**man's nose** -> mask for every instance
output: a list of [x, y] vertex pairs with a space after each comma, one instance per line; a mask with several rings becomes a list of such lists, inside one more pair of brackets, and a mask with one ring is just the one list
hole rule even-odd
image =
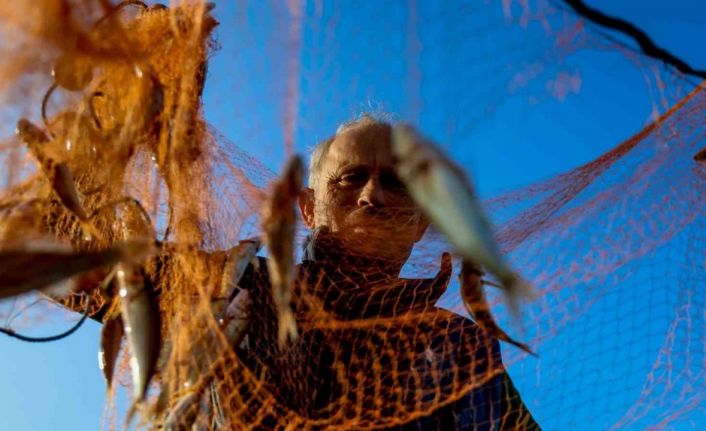
[[385, 200], [384, 191], [377, 177], [376, 176], [372, 176], [363, 188], [359, 196], [357, 204], [360, 207], [366, 206], [381, 207], [385, 205]]

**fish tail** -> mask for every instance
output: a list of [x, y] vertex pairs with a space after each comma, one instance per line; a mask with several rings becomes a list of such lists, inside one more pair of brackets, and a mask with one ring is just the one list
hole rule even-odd
[[133, 422], [135, 414], [136, 414], [140, 400], [135, 400], [131, 405], [127, 413], [126, 420], [124, 424], [124, 430], [127, 430]]
[[527, 344], [517, 341], [513, 339], [508, 336], [507, 335], [505, 341], [515, 346], [536, 358], [539, 358], [538, 354], [535, 353]]
[[295, 341], [298, 337], [298, 332], [295, 318], [293, 312], [287, 308], [287, 309], [280, 311], [278, 319], [279, 324], [278, 335], [278, 339], [280, 347], [284, 347], [288, 341]]
[[124, 429], [127, 430], [131, 425], [135, 418], [135, 414], [139, 411], [141, 413], [142, 417], [135, 427], [139, 428], [143, 427], [146, 423], [147, 418], [147, 413], [145, 410], [144, 398], [140, 398], [134, 400], [129, 409], [126, 417], [126, 421], [124, 425]]
[[114, 387], [111, 382], [107, 382], [106, 387], [106, 405], [112, 405], [112, 404], [114, 400], [115, 392]]
[[531, 355], [538, 358], [538, 356], [529, 346], [529, 345], [518, 341], [509, 336], [504, 330], [495, 324], [493, 325], [495, 326], [494, 331], [496, 338], [502, 341], [509, 343]]

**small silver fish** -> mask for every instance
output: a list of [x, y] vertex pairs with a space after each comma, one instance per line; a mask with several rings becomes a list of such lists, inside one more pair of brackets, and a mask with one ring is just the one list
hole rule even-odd
[[405, 125], [397, 125], [393, 128], [392, 148], [396, 163], [395, 167], [398, 175], [405, 185], [411, 196], [463, 257], [469, 260], [478, 262], [498, 278], [508, 296], [512, 314], [518, 315], [517, 299], [521, 296], [529, 296], [531, 288], [506, 264], [495, 240], [490, 223], [476, 198], [470, 183], [461, 169], [450, 161], [435, 145], [418, 134], [413, 127]]
[[482, 272], [476, 265], [464, 260], [459, 278], [461, 287], [461, 293], [464, 305], [474, 320], [482, 330], [495, 338], [509, 343], [536, 357], [537, 355], [531, 350], [529, 346], [513, 339], [498, 326], [491, 314], [489, 305], [486, 300], [483, 289]]
[[130, 423], [138, 406], [144, 401], [148, 386], [156, 370], [160, 352], [161, 342], [161, 328], [160, 317], [156, 295], [149, 280], [140, 269], [120, 263], [116, 266], [115, 280], [121, 304], [121, 313], [131, 355], [130, 362], [134, 391], [134, 400], [129, 412], [127, 423]]
[[288, 339], [292, 341], [296, 340], [298, 336], [295, 317], [290, 306], [291, 295], [295, 277], [294, 258], [294, 247], [296, 227], [296, 202], [302, 188], [303, 164], [300, 157], [294, 156], [287, 163], [280, 179], [275, 182], [272, 193], [265, 202], [262, 213], [262, 226], [264, 233], [264, 241], [271, 255], [267, 262], [274, 300], [278, 315], [278, 339], [280, 346], [284, 346]]
[[38, 127], [22, 117], [17, 124], [16, 131], [21, 140], [26, 144], [33, 155], [38, 161], [52, 188], [64, 206], [78, 218], [84, 230], [93, 237], [98, 237], [99, 233], [89, 221], [89, 217], [82, 204], [80, 195], [76, 187], [73, 174], [67, 164], [56, 161], [45, 147], [50, 141], [49, 137]]
[[84, 222], [88, 222], [88, 215], [82, 206], [80, 196], [75, 184], [73, 173], [65, 163], [58, 163], [54, 165], [53, 175], [50, 178], [52, 186], [61, 201], [71, 212], [77, 216], [80, 221]]
[[53, 284], [89, 270], [123, 261], [130, 262], [142, 259], [153, 253], [153, 245], [145, 242], [129, 242], [118, 244], [103, 250], [92, 252], [76, 252], [70, 246], [50, 241], [31, 241], [16, 247], [0, 249], [0, 299], [17, 295], [34, 290], [45, 288]]
[[111, 313], [105, 320], [101, 329], [101, 336], [100, 349], [98, 357], [99, 361], [99, 367], [105, 376], [108, 391], [110, 391], [112, 384], [112, 380], [116, 363], [120, 350], [121, 343], [124, 336], [124, 328], [122, 319], [118, 313]]

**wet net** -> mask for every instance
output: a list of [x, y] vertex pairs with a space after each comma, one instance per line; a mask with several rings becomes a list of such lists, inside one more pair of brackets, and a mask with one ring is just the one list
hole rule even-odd
[[[151, 382], [137, 411], [142, 425], [149, 429], [340, 429], [585, 429], [698, 429], [705, 419], [706, 363], [703, 212], [706, 166], [693, 157], [704, 145], [706, 91], [660, 69], [593, 31], [559, 5], [543, 1], [453, 2], [443, 5], [413, 1], [390, 6], [383, 21], [377, 3], [361, 4], [352, 20], [345, 4], [314, 2], [261, 6], [237, 5], [222, 17], [207, 3], [189, 2], [161, 6], [137, 2], [43, 0], [1, 6], [0, 129], [7, 138], [1, 143], [0, 244], [4, 250], [49, 238], [81, 251], [98, 251], [132, 238], [158, 242], [156, 254], [136, 265], [99, 268], [71, 280], [69, 293], [54, 290], [1, 300], [2, 317], [31, 310], [37, 295], [104, 323], [103, 353], [120, 352], [112, 389], [127, 387], [132, 398], [143, 396], [138, 386]], [[385, 254], [414, 221], [404, 200], [360, 219], [383, 220], [384, 231], [362, 227], [364, 244], [350, 244], [323, 228], [310, 233], [299, 220], [295, 235], [298, 267], [282, 272], [290, 297], [278, 295], [272, 273], [279, 270], [267, 260], [287, 238], [287, 226], [262, 249], [258, 247], [264, 207], [271, 206], [269, 217], [286, 214], [299, 196], [271, 197], [288, 188], [268, 166], [280, 166], [285, 158], [333, 135], [335, 124], [356, 114], [343, 108], [345, 100], [388, 99], [396, 117], [429, 131], [449, 154], [458, 154], [466, 137], [511, 98], [524, 100], [528, 109], [581, 91], [581, 75], [567, 59], [586, 50], [617, 50], [643, 68], [656, 99], [654, 121], [631, 138], [585, 165], [483, 201], [506, 259], [534, 288], [534, 298], [521, 303], [518, 327], [499, 291], [485, 287], [496, 322], [540, 355], [536, 358], [502, 342], [469, 318], [460, 293], [458, 255], [439, 229], [432, 224], [404, 263]], [[115, 322], [152, 294], [160, 317], [140, 321], [157, 327], [159, 349], [118, 336]], [[214, 62], [230, 63], [229, 76], [210, 76], [209, 62], [219, 47], [215, 34], [226, 25], [239, 36]], [[296, 322], [296, 339], [280, 342], [281, 303], [290, 307]], [[131, 379], [132, 357], [147, 357], [155, 371]], [[213, 125], [232, 123], [237, 145], [204, 119], [210, 108]], [[125, 296], [118, 281], [123, 276], [149, 295]], [[318, 200], [319, 212], [333, 214], [335, 203]], [[216, 110], [227, 103], [236, 118], [223, 118]], [[67, 205], [74, 184], [80, 209]], [[128, 333], [147, 333], [150, 329], [133, 325]], [[41, 325], [39, 312], [25, 326]], [[249, 21], [268, 24], [265, 30], [251, 27]], [[385, 64], [384, 70], [370, 70], [369, 64]], [[458, 43], [477, 48], [458, 51]]]

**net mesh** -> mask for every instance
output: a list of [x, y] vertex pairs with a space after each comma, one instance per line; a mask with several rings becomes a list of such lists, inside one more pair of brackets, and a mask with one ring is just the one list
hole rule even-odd
[[[656, 93], [655, 111], [672, 106], [640, 132], [588, 164], [483, 201], [508, 260], [536, 289], [536, 298], [522, 305], [522, 339], [541, 355], [538, 360], [509, 345], [503, 345], [468, 319], [450, 257], [453, 248], [433, 226], [416, 245], [399, 279], [381, 260], [339, 252], [340, 244], [309, 237], [310, 254], [297, 268], [292, 302], [300, 337], [286, 347], [278, 344], [278, 314], [264, 257], [252, 259], [236, 288], [226, 283], [232, 275], [232, 259], [246, 247], [240, 240], [260, 234], [259, 215], [276, 176], [261, 160], [280, 160], [296, 151], [298, 142], [313, 142], [330, 135], [330, 125], [350, 116], [343, 101], [388, 94], [399, 116], [435, 133], [447, 152], [497, 111], [507, 97], [522, 98], [530, 107], [581, 91], [581, 76], [568, 59], [586, 49], [619, 50], [560, 7], [543, 1], [453, 2], [443, 6], [413, 1], [390, 7], [384, 22], [371, 26], [380, 10], [375, 3], [360, 4], [357, 21], [347, 19], [346, 6], [292, 1], [263, 10], [237, 6], [225, 22], [243, 32], [225, 58], [233, 64], [231, 81], [239, 142], [254, 144], [249, 155], [205, 120], [202, 99], [209, 55], [218, 47], [212, 32], [217, 24], [206, 3], [188, 2], [147, 9], [136, 1], [117, 10], [107, 1], [43, 0], [0, 6], [2, 121], [0, 128], [8, 137], [20, 117], [30, 118], [49, 135], [42, 151], [70, 167], [89, 219], [83, 221], [62, 204], [41, 166], [22, 140], [13, 135], [0, 143], [0, 160], [4, 169], [0, 199], [0, 231], [3, 246], [50, 235], [85, 251], [104, 248], [122, 239], [126, 225], [140, 236], [160, 241], [160, 253], [141, 266], [159, 297], [162, 346], [157, 373], [141, 416], [148, 427], [185, 429], [195, 423], [206, 429], [533, 429], [577, 429], [589, 423], [597, 429], [660, 429], [696, 425], [703, 418], [706, 378], [703, 208], [706, 167], [692, 158], [704, 146], [706, 92], [699, 85], [682, 98], [686, 82], [659, 70], [645, 75]], [[105, 321], [118, 292], [96, 288], [111, 269], [106, 268], [72, 280], [73, 295], [51, 298], [63, 306]], [[250, 296], [246, 338], [229, 333], [237, 319], [223, 310], [244, 291]], [[516, 329], [499, 292], [486, 291], [499, 326]], [[45, 305], [31, 297], [1, 303], [4, 317]], [[268, 127], [263, 112], [247, 108], [262, 94], [279, 116], [279, 123]], [[69, 91], [56, 64], [69, 64], [69, 78], [91, 75], [78, 91]], [[263, 44], [247, 22], [257, 14], [269, 14]], [[124, 346], [116, 380], [129, 388], [128, 346]], [[237, 54], [263, 49], [260, 62], [245, 65]], [[53, 81], [60, 85], [47, 97], [44, 119], [36, 112]], [[384, 74], [365, 66], [389, 61]], [[460, 41], [478, 49], [459, 51], [451, 48]], [[296, 240], [305, 243], [308, 232], [300, 225]], [[40, 324], [42, 312], [35, 313], [25, 324]], [[253, 88], [265, 81], [272, 87], [260, 94]], [[386, 217], [402, 225], [403, 212]], [[438, 22], [446, 23], [443, 31], [428, 30]], [[454, 100], [429, 110], [435, 100]], [[373, 43], [386, 30], [390, 40]], [[214, 124], [226, 121], [214, 112]], [[351, 33], [363, 42], [349, 43]], [[88, 223], [95, 234], [86, 239]], [[387, 241], [387, 235], [365, 241]]]

